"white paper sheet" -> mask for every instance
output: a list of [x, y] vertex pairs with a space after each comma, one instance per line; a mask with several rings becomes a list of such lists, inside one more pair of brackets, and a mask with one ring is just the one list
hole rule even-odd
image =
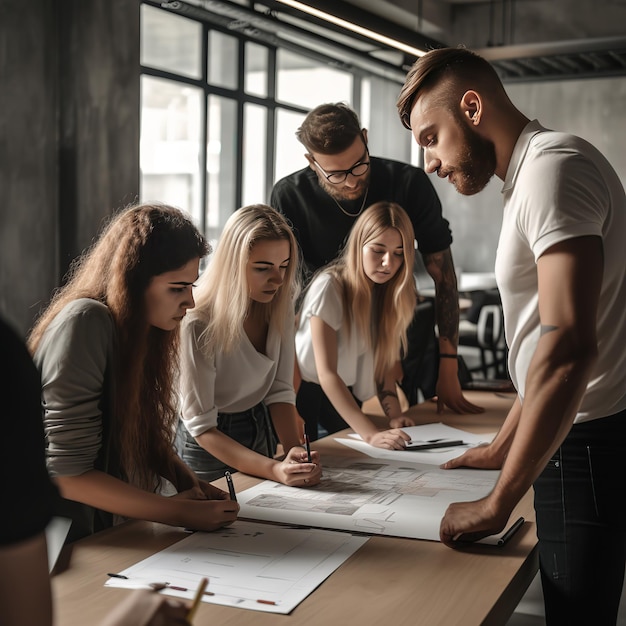
[[[439, 541], [440, 521], [448, 505], [453, 502], [475, 500], [488, 494], [497, 480], [499, 471], [466, 469], [444, 470], [425, 464], [397, 463], [381, 460], [323, 456], [323, 479], [318, 486], [306, 489], [290, 487], [270, 481], [265, 481], [238, 494], [241, 517], [245, 518], [366, 533]], [[484, 543], [497, 544], [503, 533], [480, 540]]]
[[352, 434], [347, 438], [336, 438], [335, 440], [346, 446], [357, 450], [373, 458], [414, 463], [440, 465], [453, 458], [459, 456], [470, 447], [491, 442], [496, 433], [484, 434], [475, 434], [448, 426], [441, 423], [434, 423], [419, 426], [405, 427], [401, 429], [415, 441], [425, 441], [437, 439], [461, 440], [469, 445], [420, 451], [406, 451], [390, 450], [374, 447], [362, 440], [358, 434]]
[[[210, 578], [203, 601], [211, 603], [267, 612], [288, 614], [361, 546], [368, 540], [364, 537], [355, 537], [348, 533], [306, 528], [291, 528], [238, 520], [231, 526], [211, 533], [197, 532], [169, 547], [117, 574], [126, 578], [108, 578], [105, 586], [131, 588], [146, 588], [152, 583], [169, 583], [160, 593], [192, 599], [202, 577]], [[172, 586], [183, 588], [176, 591]]]

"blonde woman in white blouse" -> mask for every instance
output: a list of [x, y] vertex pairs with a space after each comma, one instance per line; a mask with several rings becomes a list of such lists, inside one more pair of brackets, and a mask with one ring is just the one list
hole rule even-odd
[[[354, 224], [345, 247], [337, 260], [317, 273], [308, 287], [301, 308], [296, 336], [297, 359], [302, 381], [298, 390], [297, 405], [306, 422], [307, 433], [312, 440], [317, 438], [318, 422], [330, 433], [350, 427], [372, 446], [390, 449], [403, 449], [410, 438], [401, 428], [415, 423], [403, 413], [398, 399], [394, 373], [402, 351], [406, 349], [406, 330], [412, 319], [417, 295], [413, 276], [414, 244], [413, 227], [406, 213], [397, 203], [377, 202], [364, 211]], [[389, 423], [389, 429], [379, 429], [361, 409], [362, 402], [377, 394]]]
[[[276, 210], [264, 205], [251, 205], [237, 210], [227, 221], [214, 255], [199, 280], [195, 294], [196, 305], [183, 325], [181, 339], [181, 375], [182, 417], [178, 431], [179, 454], [204, 480], [213, 480], [222, 476], [226, 470], [237, 470], [293, 486], [309, 486], [319, 483], [321, 472], [318, 454], [313, 451], [311, 463], [300, 444], [303, 433], [302, 421], [295, 408], [294, 375], [295, 354], [294, 339], [294, 300], [297, 294], [298, 248], [288, 223]], [[278, 439], [286, 453], [284, 460], [274, 459]]]

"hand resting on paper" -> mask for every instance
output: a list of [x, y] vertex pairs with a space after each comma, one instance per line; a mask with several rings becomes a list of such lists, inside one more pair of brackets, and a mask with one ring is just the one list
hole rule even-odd
[[404, 415], [399, 416], [394, 418], [389, 419], [389, 426], [393, 429], [405, 427], [415, 426], [415, 421], [411, 418]]
[[379, 431], [367, 437], [364, 437], [368, 444], [380, 448], [394, 450], [405, 450], [407, 442], [411, 441], [411, 437], [399, 428], [394, 428], [389, 430]]
[[440, 525], [440, 541], [449, 547], [457, 548], [468, 542], [475, 542], [484, 537], [498, 533], [504, 529], [510, 515], [510, 511], [499, 510], [489, 496], [476, 501], [453, 503], [448, 506]]
[[496, 453], [493, 446], [489, 444], [482, 444], [470, 448], [461, 455], [450, 460], [440, 466], [443, 469], [453, 469], [463, 467], [482, 469], [501, 469], [504, 459], [503, 455]]

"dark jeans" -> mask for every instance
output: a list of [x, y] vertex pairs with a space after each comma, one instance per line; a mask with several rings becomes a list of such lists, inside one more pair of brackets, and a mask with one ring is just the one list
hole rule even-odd
[[548, 626], [615, 625], [623, 585], [626, 554], [626, 410], [615, 415], [574, 426], [561, 447], [550, 461], [534, 485], [541, 576]]
[[[268, 411], [264, 404], [261, 403], [248, 410], [240, 413], [219, 413], [217, 429], [244, 446], [267, 457], [273, 457], [276, 451], [277, 440]], [[230, 467], [202, 448], [189, 433], [181, 420], [179, 420], [176, 439], [177, 443], [178, 454], [201, 479], [211, 481], [223, 477], [226, 470], [233, 472], [237, 469]]]
[[[330, 434], [350, 427], [338, 413], [322, 389], [320, 385], [310, 382], [302, 381], [299, 388], [296, 401], [296, 406], [299, 413], [305, 421], [305, 430], [310, 440], [313, 441], [319, 438], [318, 426], [320, 425]], [[354, 398], [360, 408], [362, 403], [355, 397]]]

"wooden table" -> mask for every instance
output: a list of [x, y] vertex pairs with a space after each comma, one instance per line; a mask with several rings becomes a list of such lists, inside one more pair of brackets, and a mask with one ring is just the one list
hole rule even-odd
[[[524, 516], [527, 521], [519, 532], [502, 548], [474, 545], [458, 550], [452, 550], [437, 542], [374, 536], [288, 616], [269, 614], [203, 603], [196, 614], [194, 625], [245, 626], [311, 626], [344, 624], [364, 626], [386, 624], [420, 626], [461, 626], [505, 624], [537, 572], [536, 540], [532, 496], [529, 492], [514, 511], [512, 518]], [[119, 571], [187, 536], [182, 530], [155, 523], [133, 521], [103, 532], [65, 547], [60, 562], [67, 562], [67, 569], [53, 576], [53, 586], [57, 626], [93, 626], [129, 592], [123, 589], [105, 588], [106, 573]], [[448, 411], [437, 416], [435, 404], [427, 403], [412, 408], [411, 412], [420, 424], [438, 421], [476, 433], [497, 431], [514, 397], [482, 392], [467, 392], [467, 398], [489, 409], [483, 414], [459, 416]], [[338, 444], [330, 437], [313, 443], [322, 455], [328, 453], [360, 456], [359, 452]], [[238, 491], [257, 483], [258, 479], [235, 473], [234, 478]]]

